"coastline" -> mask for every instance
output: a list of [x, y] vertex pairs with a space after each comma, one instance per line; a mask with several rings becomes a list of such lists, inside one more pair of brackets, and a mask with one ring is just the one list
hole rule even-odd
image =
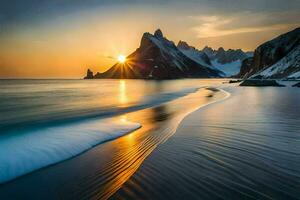
[[119, 1], [99, 0], [3, 0], [0, 5], [0, 200], [300, 200], [300, 0], [173, 0], [169, 1], [123, 0]]
[[279, 88], [238, 87], [226, 84], [217, 86], [219, 93], [212, 87], [202, 88], [197, 92], [157, 106], [119, 116], [121, 119], [140, 122], [141, 128], [117, 139], [98, 145], [82, 154], [71, 159], [37, 171], [0, 186], [0, 199], [6, 199], [151, 199], [217, 199], [221, 198], [240, 199], [299, 199], [300, 170], [299, 120], [299, 115], [297, 111], [299, 107], [300, 91], [295, 90], [291, 87]]
[[[67, 197], [74, 193], [85, 197], [85, 195], [91, 196], [95, 196], [95, 187], [98, 186], [98, 191], [96, 196], [103, 198], [107, 198], [120, 188], [123, 183], [137, 170], [147, 156], [160, 144], [166, 141], [175, 131], [181, 120], [190, 113], [202, 107], [220, 100], [214, 96], [208, 94], [216, 92], [208, 89], [199, 89], [203, 93], [201, 97], [204, 98], [204, 102], [200, 103], [196, 101], [197, 95], [196, 93], [191, 94], [192, 98], [188, 95], [177, 100], [172, 101], [172, 104], [176, 105], [176, 101], [179, 101], [183, 98], [187, 99], [191, 98], [194, 102], [193, 108], [178, 115], [173, 115], [171, 120], [163, 118], [167, 116], [162, 116], [162, 119], [156, 119], [159, 124], [154, 127], [150, 125], [146, 125], [142, 123], [142, 128], [134, 132], [112, 141], [99, 145], [84, 153], [71, 159], [37, 171], [19, 178], [4, 185], [0, 189], [0, 196], [5, 197], [9, 197], [17, 195], [8, 192], [17, 190], [21, 191], [18, 195], [32, 197], [25, 188], [29, 189], [36, 186], [35, 181], [48, 177], [52, 177], [44, 182], [40, 183], [40, 187], [57, 188], [60, 192], [51, 197], [45, 194], [42, 190], [34, 195], [43, 198], [56, 198], [56, 195]], [[73, 191], [77, 183], [82, 183], [81, 179], [91, 172], [90, 165], [97, 165], [97, 173], [102, 174], [101, 181], [97, 183], [93, 182], [94, 178], [91, 179], [89, 184], [85, 184], [79, 191]], [[131, 113], [125, 115], [126, 119], [140, 117], [152, 110], [157, 108], [159, 113], [160, 106]], [[78, 165], [78, 161], [82, 159], [90, 164], [80, 164], [84, 169], [74, 168], [74, 165]], [[74, 180], [74, 173], [82, 175], [78, 180]], [[132, 146], [128, 147], [128, 142], [137, 139]], [[64, 182], [64, 186], [60, 189], [56, 187]], [[168, 125], [164, 124], [163, 120], [169, 120]], [[54, 174], [64, 174], [64, 177], [59, 177]], [[117, 151], [111, 155], [104, 152], [110, 152]], [[92, 191], [87, 192], [82, 188], [85, 188]], [[161, 115], [167, 114], [163, 110]], [[161, 118], [160, 115], [155, 117]], [[124, 143], [123, 147], [120, 143]], [[146, 149], [143, 149], [146, 144]], [[100, 170], [98, 165], [101, 165]], [[140, 112], [142, 114], [136, 114]], [[100, 164], [95, 162], [100, 162]], [[70, 190], [71, 192], [66, 192]]]
[[[34, 126], [30, 126], [26, 124], [22, 126], [21, 132], [16, 124], [14, 124], [14, 129], [1, 133], [0, 150], [1, 154], [0, 159], [0, 184], [4, 184], [17, 178], [36, 171], [43, 168], [48, 167], [72, 158], [81, 154], [98, 145], [115, 139], [124, 135], [129, 134], [142, 126], [134, 119], [130, 121], [119, 116], [129, 113], [161, 105], [196, 92], [201, 88], [192, 88], [186, 89], [176, 92], [163, 93], [156, 96], [156, 98], [149, 98], [145, 101], [139, 104], [113, 108], [105, 113], [97, 111], [91, 112], [80, 117], [76, 116], [70, 119], [66, 117], [62, 120], [57, 119], [53, 121], [45, 123], [38, 123], [38, 121], [33, 121]], [[103, 115], [107, 118], [98, 117]]]
[[[289, 105], [295, 103], [300, 99], [300, 92], [294, 93], [291, 87], [278, 90], [274, 88], [251, 88], [225, 87], [231, 94], [231, 98], [216, 103], [197, 110], [186, 117], [182, 122], [172, 137], [153, 152], [143, 163], [139, 169], [110, 199], [238, 199], [299, 199], [300, 194], [299, 189], [300, 184], [299, 180], [300, 174], [299, 140], [298, 131], [300, 127], [296, 119], [300, 115], [296, 112], [286, 112], [294, 108]], [[286, 96], [294, 94], [288, 103], [283, 101]], [[273, 94], [273, 98], [268, 101], [264, 101], [269, 94]]]

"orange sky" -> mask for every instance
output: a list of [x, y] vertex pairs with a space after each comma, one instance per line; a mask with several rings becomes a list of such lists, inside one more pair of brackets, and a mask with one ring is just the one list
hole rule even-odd
[[[138, 47], [143, 32], [152, 32], [157, 28], [161, 28], [165, 36], [176, 43], [180, 40], [185, 40], [191, 45], [202, 48], [206, 45], [216, 48], [222, 46], [226, 48], [241, 48], [245, 50], [253, 50], [261, 43], [298, 26], [297, 22], [289, 20], [286, 16], [282, 16], [285, 20], [270, 21], [274, 13], [261, 13], [243, 12], [231, 14], [226, 13], [214, 14], [190, 14], [185, 12], [181, 14], [176, 10], [167, 8], [150, 8], [145, 11], [132, 7], [124, 9], [124, 7], [107, 10], [96, 9], [80, 11], [54, 17], [50, 19], [36, 23], [29, 23], [19, 24], [0, 34], [0, 78], [22, 78], [78, 78], [83, 77], [88, 67], [95, 71], [104, 71], [115, 63], [119, 54], [128, 55]], [[291, 14], [291, 18], [297, 16], [297, 12]]]

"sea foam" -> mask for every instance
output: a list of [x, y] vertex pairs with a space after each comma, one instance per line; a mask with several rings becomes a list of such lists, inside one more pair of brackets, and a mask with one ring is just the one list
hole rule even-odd
[[[98, 91], [93, 89], [88, 93], [89, 89], [85, 88], [80, 90], [74, 94], [75, 89], [77, 91], [79, 86], [73, 86], [64, 82], [60, 83], [59, 86], [52, 86], [48, 83], [37, 85], [37, 83], [28, 82], [36, 88], [37, 92], [33, 92], [33, 86], [28, 87], [23, 93], [24, 88], [20, 88], [20, 84], [15, 85], [13, 91], [9, 82], [7, 87], [2, 88], [0, 102], [1, 102], [0, 111], [3, 115], [0, 116], [0, 183], [6, 182], [18, 177], [42, 168], [70, 158], [79, 154], [91, 148], [96, 145], [106, 141], [115, 139], [123, 135], [140, 127], [140, 124], [126, 121], [117, 121], [110, 118], [115, 116], [159, 105], [195, 92], [200, 88], [198, 87], [190, 86], [186, 88], [163, 91], [161, 83], [154, 86], [160, 86], [158, 91], [152, 94], [143, 91], [145, 89], [136, 89], [143, 94], [135, 101], [129, 101], [127, 105], [122, 105], [113, 101], [104, 105], [100, 105], [91, 100], [90, 98], [86, 99], [87, 96], [93, 99], [109, 99], [104, 96], [118, 96], [120, 91], [109, 91], [119, 86], [119, 82], [115, 82], [109, 89], [103, 87], [101, 95], [96, 95]], [[128, 82], [128, 88], [136, 88], [131, 85], [138, 85], [134, 82]], [[151, 84], [147, 82], [147, 87], [150, 87], [149, 91], [153, 91]], [[66, 89], [60, 90], [62, 85]]]
[[117, 138], [140, 127], [140, 123], [135, 123], [120, 119], [93, 119], [91, 120], [85, 120], [81, 122], [67, 124], [54, 127], [46, 127], [41, 129], [21, 131], [15, 131], [14, 133], [4, 134], [0, 135], [0, 183], [3, 183], [25, 174], [70, 158], [79, 154], [86, 150], [87, 150], [100, 143]]

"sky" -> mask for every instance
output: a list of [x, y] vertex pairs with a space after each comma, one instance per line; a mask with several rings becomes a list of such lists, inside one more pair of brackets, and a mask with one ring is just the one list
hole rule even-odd
[[260, 44], [288, 31], [300, 26], [300, 0], [188, 0], [184, 1], [174, 0], [154, 0], [150, 1], [142, 0], [51, 0], [0, 0], [0, 78], [80, 78], [85, 75], [87, 68], [97, 71], [103, 72], [113, 65], [120, 54], [128, 55], [136, 49], [139, 45], [141, 37], [144, 32], [154, 32], [157, 28], [161, 29], [166, 37], [176, 43], [181, 39], [198, 48], [202, 48], [207, 45], [216, 48], [222, 47], [235, 49], [240, 48], [246, 51], [252, 51]]

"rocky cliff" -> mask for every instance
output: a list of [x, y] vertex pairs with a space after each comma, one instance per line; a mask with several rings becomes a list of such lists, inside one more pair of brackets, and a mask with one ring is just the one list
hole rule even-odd
[[262, 78], [300, 78], [300, 27], [294, 30], [284, 34], [280, 36], [257, 47], [254, 53], [254, 57], [249, 67], [247, 62], [247, 65], [241, 68], [240, 75], [241, 77]]

